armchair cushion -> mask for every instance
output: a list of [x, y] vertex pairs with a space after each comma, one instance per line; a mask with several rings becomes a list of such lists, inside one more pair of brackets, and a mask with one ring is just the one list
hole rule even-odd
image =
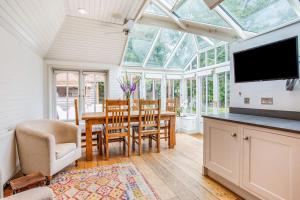
[[13, 195], [5, 198], [2, 200], [50, 200], [54, 199], [54, 195], [51, 189], [47, 187], [40, 187], [32, 189]]
[[63, 157], [67, 154], [75, 150], [76, 148], [76, 144], [74, 143], [62, 143], [60, 144], [56, 144], [55, 149], [56, 159], [59, 159]]

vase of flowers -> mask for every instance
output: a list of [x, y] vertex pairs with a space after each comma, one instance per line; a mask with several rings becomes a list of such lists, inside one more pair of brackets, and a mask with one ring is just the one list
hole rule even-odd
[[127, 71], [126, 73], [123, 77], [122, 76], [119, 80], [120, 87], [123, 92], [124, 97], [128, 100], [129, 99], [130, 99], [132, 95], [133, 95], [137, 88], [137, 86], [140, 80], [140, 77], [139, 77], [133, 81], [131, 82], [129, 78], [128, 77]]

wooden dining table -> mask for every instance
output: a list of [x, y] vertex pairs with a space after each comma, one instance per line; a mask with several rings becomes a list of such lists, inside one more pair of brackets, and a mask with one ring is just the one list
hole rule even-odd
[[[91, 161], [93, 156], [92, 147], [92, 126], [94, 125], [105, 124], [106, 122], [106, 113], [104, 112], [93, 112], [91, 113], [83, 113], [82, 118], [85, 122], [86, 128], [86, 160]], [[174, 112], [162, 111], [161, 114], [161, 120], [168, 121], [169, 134], [169, 138], [168, 145], [170, 149], [174, 148], [176, 141], [175, 129], [176, 125], [176, 113]], [[131, 111], [130, 117], [130, 121], [133, 122], [138, 122], [139, 120], [139, 112], [137, 111]]]

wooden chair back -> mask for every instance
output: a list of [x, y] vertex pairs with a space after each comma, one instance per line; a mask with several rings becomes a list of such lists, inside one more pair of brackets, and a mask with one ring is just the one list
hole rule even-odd
[[159, 100], [140, 100], [139, 103], [139, 132], [146, 129], [153, 128], [160, 132], [160, 125], [161, 105], [161, 101]]
[[138, 111], [139, 109], [139, 99], [134, 99], [133, 102], [132, 110], [134, 111]]
[[172, 99], [168, 98], [166, 101], [166, 111], [171, 112], [176, 112], [177, 104], [177, 99]]
[[78, 99], [76, 98], [74, 99], [75, 113], [75, 123], [78, 127], [79, 123], [79, 118], [78, 103]]
[[126, 133], [130, 132], [130, 100], [106, 100], [106, 127], [106, 134], [117, 133], [126, 132]]

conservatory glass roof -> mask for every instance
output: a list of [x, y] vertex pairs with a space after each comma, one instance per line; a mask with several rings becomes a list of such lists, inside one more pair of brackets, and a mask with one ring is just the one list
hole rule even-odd
[[[154, 15], [158, 17], [173, 17], [174, 24], [178, 25], [178, 21], [185, 26], [185, 22], [191, 21], [196, 24], [214, 27], [218, 27], [222, 29], [230, 30], [244, 39], [243, 35], [255, 35], [275, 29], [279, 26], [295, 21], [299, 20], [300, 13], [300, 9], [289, 3], [289, 0], [228, 0], [224, 1], [214, 9], [210, 10], [202, 0], [152, 0], [144, 12], [150, 15]], [[173, 69], [183, 70], [189, 65], [193, 63], [196, 54], [201, 53], [204, 49], [208, 49], [217, 45], [222, 41], [213, 38], [213, 34], [209, 37], [201, 35], [193, 35], [194, 32], [180, 27], [176, 30], [147, 25], [135, 24], [133, 29], [130, 33], [124, 58], [123, 65], [137, 67]], [[207, 56], [208, 62], [213, 53], [208, 51]], [[225, 53], [220, 49], [216, 56], [222, 55]], [[199, 60], [203, 59], [200, 54]], [[174, 17], [179, 20], [174, 20]]]

